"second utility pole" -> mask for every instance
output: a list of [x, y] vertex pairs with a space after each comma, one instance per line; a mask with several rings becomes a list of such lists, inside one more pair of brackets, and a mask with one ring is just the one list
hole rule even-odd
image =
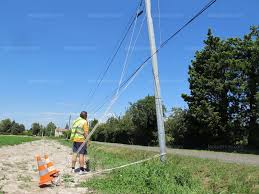
[[157, 62], [158, 64], [157, 56], [156, 52], [157, 52], [155, 40], [155, 37], [153, 23], [151, 11], [151, 0], [145, 0], [147, 22], [149, 37], [151, 52], [152, 59], [153, 73], [154, 78], [155, 98], [156, 110], [157, 120], [158, 134], [160, 150], [161, 157], [160, 158], [161, 161], [165, 161], [166, 157], [165, 156], [166, 152], [165, 137], [164, 123], [163, 110], [161, 97], [160, 92], [160, 83], [159, 78], [158, 67]]

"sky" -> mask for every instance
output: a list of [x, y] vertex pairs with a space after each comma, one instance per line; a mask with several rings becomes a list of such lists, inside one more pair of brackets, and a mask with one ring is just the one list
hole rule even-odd
[[[93, 116], [93, 111], [104, 102], [106, 97], [110, 95], [118, 85], [131, 38], [135, 44], [135, 49], [132, 49], [134, 44], [130, 46], [132, 53], [128, 58], [128, 67], [125, 72], [124, 80], [150, 55], [148, 35], [145, 14], [141, 15], [134, 25], [106, 76], [101, 86], [93, 97], [89, 98], [90, 91], [96, 86], [98, 77], [105, 69], [107, 60], [113, 52], [140, 0], [126, 0], [122, 1], [114, 0], [75, 0], [0, 0], [0, 120], [10, 118], [25, 125], [28, 129], [34, 121], [45, 125], [51, 121], [60, 127], [64, 127], [68, 120], [70, 114], [75, 119], [81, 110], [89, 111], [89, 118], [100, 118], [105, 111], [107, 105]], [[225, 39], [229, 37], [240, 37], [249, 32], [249, 26], [259, 24], [259, 0], [218, 0], [215, 4], [173, 39], [159, 52], [158, 60], [162, 99], [169, 113], [172, 107], [188, 108], [186, 104], [181, 97], [182, 93], [189, 93], [188, 74], [188, 68], [195, 55], [195, 51], [201, 50], [209, 27], [215, 35]], [[172, 34], [205, 5], [209, 0], [152, 0], [152, 10], [157, 46]], [[151, 62], [148, 62], [136, 78], [122, 94], [109, 113], [115, 115], [123, 115], [130, 102], [134, 102], [141, 98], [154, 94]]]

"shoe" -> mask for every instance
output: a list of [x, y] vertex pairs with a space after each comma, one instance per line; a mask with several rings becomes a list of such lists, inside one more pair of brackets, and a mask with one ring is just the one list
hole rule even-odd
[[71, 169], [71, 173], [76, 173], [75, 169]]
[[84, 169], [84, 171], [80, 170], [79, 173], [79, 175], [83, 175], [87, 173]]

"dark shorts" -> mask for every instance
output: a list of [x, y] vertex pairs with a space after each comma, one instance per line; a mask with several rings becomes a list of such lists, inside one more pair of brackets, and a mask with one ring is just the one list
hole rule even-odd
[[[73, 153], [77, 153], [77, 152], [79, 148], [83, 142], [73, 142], [73, 148], [72, 146], [73, 152]], [[79, 154], [81, 154], [86, 155], [87, 153], [87, 148], [86, 143], [79, 152]]]

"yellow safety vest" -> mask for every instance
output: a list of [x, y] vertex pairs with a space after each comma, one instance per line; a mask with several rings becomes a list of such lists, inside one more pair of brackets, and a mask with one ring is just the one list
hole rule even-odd
[[86, 122], [87, 122], [86, 120], [81, 118], [80, 116], [79, 118], [78, 118], [74, 121], [72, 126], [70, 140], [72, 141], [83, 142], [85, 139], [84, 133], [85, 135], [84, 129], [83, 127]]

